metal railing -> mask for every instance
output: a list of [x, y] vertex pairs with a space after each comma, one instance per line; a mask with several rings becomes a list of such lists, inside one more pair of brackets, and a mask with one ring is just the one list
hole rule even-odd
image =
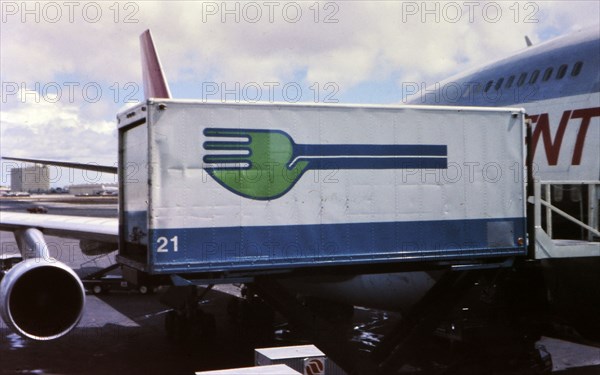
[[[536, 181], [534, 184], [534, 192], [533, 203], [535, 207], [535, 224], [536, 228], [544, 228], [549, 237], [553, 239], [553, 233], [552, 218], [553, 214], [557, 214], [570, 221], [576, 224], [587, 231], [587, 241], [594, 241], [594, 236], [600, 237], [598, 217], [600, 185], [600, 181], [581, 181], [576, 184], [572, 182], [556, 181]], [[587, 205], [587, 224], [579, 219], [552, 205], [552, 186], [559, 186], [561, 185], [586, 185], [588, 194]], [[542, 224], [542, 205], [545, 210], [545, 222]], [[542, 190], [545, 196], [542, 199]]]

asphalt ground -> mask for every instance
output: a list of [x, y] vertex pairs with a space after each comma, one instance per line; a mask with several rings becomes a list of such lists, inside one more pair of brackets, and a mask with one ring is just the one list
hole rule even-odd
[[[222, 285], [209, 292], [202, 301], [203, 310], [216, 316], [217, 336], [213, 339], [177, 344], [168, 340], [164, 330], [164, 318], [169, 309], [160, 303], [156, 295], [143, 295], [135, 291], [117, 291], [98, 296], [88, 294], [83, 319], [72, 333], [60, 339], [48, 342], [36, 342], [24, 339], [14, 333], [0, 320], [0, 374], [106, 374], [110, 373], [149, 374], [192, 374], [196, 371], [252, 366], [254, 361], [254, 348], [259, 347], [293, 345], [307, 343], [300, 337], [292, 335], [284, 321], [278, 317], [272, 337], [262, 337], [259, 343], [246, 328], [233, 323], [226, 312], [228, 302], [240, 293], [236, 285]], [[600, 374], [600, 349], [543, 337], [541, 342], [553, 356], [554, 371], [558, 374], [573, 375]], [[63, 199], [59, 202], [36, 198], [24, 200], [0, 199], [0, 211], [13, 211], [22, 212], [34, 205], [41, 205], [49, 209], [47, 213], [107, 217], [117, 216], [117, 206], [113, 201], [97, 201], [92, 204], [73, 198]], [[368, 353], [399, 317], [395, 315], [375, 310], [356, 309], [350, 339], [361, 353]], [[47, 240], [53, 257], [72, 267], [81, 275], [111, 264], [115, 261], [111, 256], [89, 257], [80, 252], [78, 241], [47, 236]], [[0, 254], [18, 252], [12, 233], [0, 231]]]
[[[99, 295], [87, 294], [83, 318], [75, 330], [63, 338], [46, 342], [37, 342], [22, 338], [10, 330], [0, 318], [0, 374], [162, 374], [192, 374], [196, 371], [254, 366], [254, 348], [263, 347], [308, 344], [303, 338], [291, 334], [285, 322], [277, 316], [273, 333], [257, 338], [253, 330], [233, 322], [227, 313], [227, 304], [241, 294], [237, 285], [218, 285], [206, 295], [201, 302], [203, 311], [215, 316], [217, 335], [212, 339], [173, 344], [166, 336], [164, 325], [165, 315], [170, 309], [159, 302], [159, 294], [143, 295], [135, 290], [121, 290]], [[50, 214], [101, 217], [117, 217], [117, 203], [104, 201], [88, 204], [88, 198], [62, 197], [58, 202], [50, 197], [32, 197], [27, 199], [0, 198], [0, 216], [3, 211], [24, 212], [32, 206], [44, 206]], [[89, 257], [82, 253], [77, 240], [45, 236], [52, 257], [70, 266], [81, 276], [114, 264], [114, 256]], [[367, 352], [379, 339], [383, 323], [392, 318], [390, 313], [360, 309], [356, 314], [357, 318], [353, 325], [355, 333], [353, 340], [362, 351]], [[0, 232], [0, 255], [19, 254], [12, 232]]]
[[[236, 342], [234, 330], [229, 329], [226, 319], [219, 319], [219, 337], [208, 345], [174, 345], [167, 340], [164, 330], [164, 316], [168, 309], [160, 303], [155, 295], [142, 295], [136, 291], [118, 291], [99, 296], [88, 294], [83, 319], [71, 334], [52, 342], [36, 342], [24, 339], [10, 331], [4, 322], [0, 322], [0, 372], [4, 374], [105, 374], [109, 373], [190, 374], [197, 370], [221, 368], [247, 364], [253, 361], [252, 351], [233, 348]], [[91, 205], [75, 201], [67, 202], [41, 202], [32, 198], [24, 201], [0, 200], [2, 210], [25, 212], [26, 208], [36, 205], [47, 207], [49, 213], [86, 216], [115, 217], [117, 213], [116, 203], [98, 203]], [[114, 263], [114, 258], [109, 256], [89, 257], [80, 252], [77, 240], [46, 236], [52, 257], [70, 266], [81, 275]], [[204, 306], [207, 310], [225, 311], [226, 304], [231, 296], [214, 290], [205, 297]], [[1, 252], [5, 254], [18, 251], [12, 233], [0, 232]], [[228, 356], [218, 354], [228, 352]]]

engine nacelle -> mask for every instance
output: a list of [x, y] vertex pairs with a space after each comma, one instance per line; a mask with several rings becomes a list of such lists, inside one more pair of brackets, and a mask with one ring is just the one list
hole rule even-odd
[[8, 271], [0, 283], [0, 314], [7, 325], [22, 336], [36, 340], [49, 340], [58, 338], [70, 332], [78, 323], [82, 317], [85, 301], [85, 292], [82, 282], [72, 269], [66, 265], [53, 259], [37, 258], [31, 258], [18, 263]]

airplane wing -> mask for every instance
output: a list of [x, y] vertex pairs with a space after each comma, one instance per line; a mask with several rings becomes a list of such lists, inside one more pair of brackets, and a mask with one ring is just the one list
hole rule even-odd
[[0, 230], [7, 231], [11, 231], [22, 230], [30, 228], [39, 228], [44, 234], [83, 240], [89, 240], [107, 243], [118, 243], [118, 218], [112, 218], [85, 217], [77, 216], [53, 215], [45, 215], [25, 213], [0, 212]]
[[[113, 245], [118, 244], [118, 218], [104, 218], [73, 216], [49, 215], [42, 215], [7, 212], [0, 212], [0, 231], [13, 231], [35, 228], [48, 235], [82, 240], [81, 245], [84, 252], [89, 250], [92, 254], [91, 248], [99, 245], [108, 249], [113, 249]], [[118, 168], [110, 166], [49, 160], [11, 157], [2, 157], [3, 159], [50, 165], [114, 174], [118, 173]]]
[[88, 163], [79, 163], [59, 161], [40, 159], [23, 158], [9, 157], [2, 156], [1, 158], [7, 160], [21, 161], [26, 162], [40, 164], [51, 165], [92, 171], [106, 173], [117, 174], [119, 169], [115, 166], [105, 166], [96, 164]]

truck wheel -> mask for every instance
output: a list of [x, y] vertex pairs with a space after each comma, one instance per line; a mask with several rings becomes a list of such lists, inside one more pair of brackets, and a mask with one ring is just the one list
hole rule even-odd
[[101, 285], [94, 285], [92, 289], [92, 293], [95, 295], [99, 295], [103, 293], [104, 291], [104, 290]]

